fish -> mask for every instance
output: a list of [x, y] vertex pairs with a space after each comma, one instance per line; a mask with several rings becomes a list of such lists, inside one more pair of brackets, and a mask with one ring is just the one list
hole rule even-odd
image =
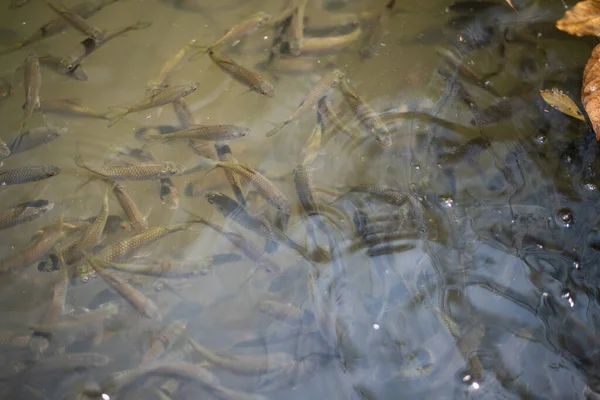
[[290, 386], [291, 385], [296, 385], [312, 376], [316, 372], [317, 368], [323, 365], [334, 358], [330, 355], [316, 353], [312, 353], [295, 361], [288, 368], [276, 370], [261, 376], [257, 389], [260, 392], [273, 392]]
[[262, 174], [250, 167], [239, 163], [218, 161], [206, 160], [212, 164], [211, 170], [215, 168], [219, 168], [230, 171], [238, 176], [249, 185], [253, 187], [268, 203], [276, 208], [284, 214], [289, 214], [291, 211], [291, 207], [289, 202], [285, 195], [278, 189]]
[[86, 255], [86, 261], [95, 272], [110, 286], [117, 292], [137, 311], [149, 319], [158, 320], [162, 319], [161, 313], [158, 307], [147, 297], [141, 292], [130, 284], [110, 271], [102, 267], [99, 262], [94, 260]]
[[342, 80], [339, 86], [346, 101], [351, 108], [353, 110], [359, 121], [375, 139], [382, 148], [388, 148], [391, 144], [391, 136], [387, 127], [372, 107], [362, 98], [357, 94], [351, 86], [348, 80]]
[[16, 184], [20, 184], [38, 181], [48, 179], [57, 175], [62, 171], [57, 166], [40, 164], [42, 165], [30, 165], [24, 166], [2, 171], [0, 171], [0, 186], [4, 186]]
[[10, 0], [9, 7], [9, 8], [13, 9], [22, 7], [23, 6], [24, 6], [30, 2], [30, 0]]
[[274, 241], [274, 235], [273, 228], [266, 219], [257, 217], [250, 214], [243, 205], [220, 192], [208, 191], [203, 194], [207, 201], [219, 211], [224, 217], [232, 220], [243, 227], [256, 233], [265, 238], [266, 242], [265, 246], [265, 250], [270, 253], [274, 252], [277, 248], [277, 245]]
[[317, 105], [320, 99], [326, 96], [335, 87], [342, 81], [345, 74], [340, 69], [335, 69], [322, 77], [309, 92], [293, 114], [289, 117], [280, 125], [267, 132], [266, 136], [269, 137], [274, 135], [305, 112]]
[[[193, 125], [197, 125], [197, 121], [192, 114], [187, 105], [182, 99], [173, 102], [173, 107], [181, 127], [185, 129], [189, 128]], [[217, 155], [214, 146], [205, 141], [193, 140], [188, 141], [188, 146], [199, 156], [217, 160]]]
[[14, 331], [0, 330], [0, 349], [5, 351], [16, 350], [26, 350], [31, 349], [32, 342], [37, 338], [32, 337], [31, 332], [24, 332]]
[[319, 37], [341, 35], [352, 32], [360, 26], [361, 20], [359, 16], [355, 14], [330, 14], [328, 13], [323, 15], [312, 15], [305, 20], [305, 34], [312, 36]]
[[110, 358], [104, 354], [96, 353], [68, 353], [70, 354], [57, 355], [41, 358], [35, 361], [33, 365], [27, 369], [27, 373], [34, 374], [45, 373], [49, 373], [53, 374], [79, 370], [86, 368], [98, 368], [107, 366], [110, 362]]
[[31, 52], [24, 61], [24, 77], [25, 101], [23, 108], [25, 112], [21, 125], [21, 131], [24, 129], [31, 118], [34, 112], [40, 109], [40, 90], [42, 82], [41, 71], [39, 60], [35, 52]]
[[174, 343], [184, 332], [188, 322], [184, 320], [179, 320], [173, 322], [160, 331], [156, 339], [152, 343], [150, 347], [145, 351], [140, 361], [139, 365], [142, 366], [154, 361], [170, 349]]
[[284, 303], [268, 300], [260, 301], [258, 305], [260, 311], [281, 320], [294, 325], [301, 324], [309, 324], [315, 321], [315, 318], [313, 314], [310, 310], [302, 309], [289, 303]]
[[139, 209], [133, 200], [125, 190], [123, 186], [115, 182], [111, 182], [113, 194], [114, 194], [130, 222], [134, 231], [140, 232], [148, 229], [148, 224], [144, 215]]
[[164, 362], [143, 367], [136, 368], [132, 373], [126, 375], [116, 384], [115, 397], [122, 398], [121, 394], [125, 392], [142, 377], [149, 376], [153, 376], [172, 377], [180, 379], [190, 380], [198, 384], [205, 390], [219, 398], [225, 400], [266, 400], [266, 398], [257, 394], [252, 394], [227, 388], [221, 385], [216, 377], [206, 369], [196, 364], [178, 361], [179, 362]]
[[187, 261], [183, 262], [174, 260], [161, 260], [163, 261], [135, 264], [111, 263], [110, 268], [131, 274], [151, 276], [182, 278], [201, 275], [205, 275], [211, 270], [214, 265], [237, 261], [241, 259], [241, 255], [233, 254], [221, 254], [204, 258], [200, 260]]
[[46, 54], [39, 57], [39, 61], [41, 66], [49, 69], [53, 71], [58, 74], [81, 81], [88, 81], [88, 76], [84, 68], [80, 66], [74, 69], [69, 69], [69, 60], [54, 56], [49, 54]]
[[209, 363], [229, 371], [236, 374], [247, 375], [261, 375], [278, 369], [287, 368], [294, 362], [293, 358], [290, 354], [282, 352], [270, 353], [255, 355], [224, 355], [218, 354], [207, 349], [202, 346], [195, 340], [188, 335], [188, 340], [195, 352], [202, 357], [207, 359]]
[[384, 10], [379, 14], [377, 18], [373, 23], [370, 30], [366, 34], [362, 45], [359, 51], [360, 57], [364, 60], [372, 57], [380, 46], [388, 24], [390, 15], [395, 4], [396, 0], [390, 0], [385, 6]]
[[15, 251], [0, 261], [0, 274], [5, 273], [15, 272], [41, 260], [48, 252], [54, 248], [56, 244], [61, 238], [63, 234], [63, 221], [62, 216], [58, 219], [58, 223], [46, 230], [23, 248]]
[[58, 256], [60, 265], [59, 274], [59, 278], [55, 283], [53, 288], [52, 297], [50, 301], [44, 310], [40, 319], [40, 324], [52, 324], [58, 321], [58, 320], [65, 310], [66, 297], [69, 285], [69, 277], [67, 268], [67, 264], [63, 258], [61, 253], [59, 251]]
[[22, 131], [10, 144], [10, 149], [11, 155], [16, 155], [54, 141], [68, 132], [68, 128], [53, 128], [44, 126]]
[[276, 94], [273, 86], [258, 74], [242, 66], [229, 57], [223, 54], [218, 55], [213, 51], [209, 51], [208, 54], [218, 67], [238, 82], [248, 87], [250, 90], [269, 97], [272, 97]]
[[12, 86], [10, 82], [5, 78], [4, 77], [0, 77], [0, 103], [1, 103], [14, 93], [13, 87]]
[[193, 125], [186, 129], [165, 134], [148, 134], [147, 137], [158, 141], [183, 140], [214, 141], [232, 140], [242, 138], [251, 133], [251, 128], [242, 126], [230, 125]]
[[337, 199], [339, 199], [349, 193], [354, 193], [358, 192], [367, 193], [381, 201], [388, 203], [397, 207], [401, 207], [405, 204], [410, 201], [411, 195], [390, 187], [381, 185], [363, 184], [351, 186], [348, 192]]
[[37, 219], [47, 212], [53, 209], [55, 205], [55, 203], [48, 200], [39, 199], [37, 200], [33, 200], [20, 203], [14, 206], [1, 211], [0, 212], [0, 230], [5, 229], [27, 222]]
[[321, 125], [317, 123], [310, 134], [301, 150], [300, 155], [300, 163], [305, 166], [309, 167], [313, 163], [316, 158], [321, 147], [322, 139], [322, 130]]
[[195, 91], [199, 86], [199, 82], [189, 82], [189, 83], [158, 89], [154, 91], [147, 97], [140, 102], [130, 107], [111, 107], [118, 112], [115, 116], [110, 117], [109, 127], [113, 125], [128, 114], [145, 110], [168, 104], [174, 101], [187, 96]]
[[[101, 268], [114, 262], [119, 262], [129, 258], [142, 248], [170, 234], [188, 229], [192, 224], [180, 224], [176, 225], [151, 227], [136, 235], [125, 239], [110, 245], [95, 253], [90, 255], [96, 262], [96, 267]], [[83, 282], [87, 282], [90, 275], [93, 275], [93, 271], [88, 270], [86, 263], [78, 267], [76, 273]]]
[[327, 232], [327, 228], [322, 218], [318, 207], [315, 201], [311, 183], [310, 170], [304, 164], [299, 164], [293, 171], [293, 178], [296, 192], [300, 201], [300, 204], [305, 214], [312, 220], [313, 220], [318, 227], [325, 232]]
[[[5, 142], [0, 139], [0, 159], [6, 158], [7, 157], [11, 155], [11, 152], [8, 146]], [[1, 163], [0, 165], [1, 167]]]
[[149, 81], [146, 86], [149, 91], [152, 91], [156, 89], [161, 88], [165, 86], [165, 81], [168, 77], [171, 71], [194, 49], [193, 45], [194, 45], [197, 39], [193, 39], [187, 43], [180, 49], [175, 54], [175, 55], [165, 62], [162, 67], [157, 77]]
[[302, 55], [320, 55], [332, 53], [336, 53], [350, 46], [361, 37], [362, 31], [358, 26], [355, 30], [343, 35], [319, 37], [305, 37], [303, 42]]
[[138, 30], [145, 29], [151, 26], [151, 23], [146, 21], [138, 21], [135, 23], [110, 31], [104, 33], [103, 37], [98, 39], [88, 38], [84, 39], [81, 43], [83, 47], [83, 51], [77, 56], [73, 57], [67, 61], [67, 66], [70, 72], [77, 70], [85, 59], [97, 50], [116, 38], [128, 32]]
[[[239, 176], [238, 176], [227, 170], [225, 170], [224, 173], [232, 189], [237, 200], [242, 206], [246, 206], [246, 202], [243, 190]], [[215, 143], [215, 147], [217, 154], [218, 160], [223, 161], [237, 163], [237, 161], [233, 155], [229, 146], [225, 144], [219, 143]]]
[[[164, 178], [160, 180], [160, 187], [159, 194], [160, 198], [165, 205], [170, 209], [177, 209], [179, 206], [179, 200], [180, 198], [179, 193], [173, 182], [170, 178]], [[157, 161], [152, 154], [142, 149], [132, 149], [124, 152], [124, 153], [141, 161]]]
[[236, 247], [242, 254], [252, 261], [258, 266], [264, 268], [267, 272], [279, 274], [282, 269], [273, 261], [264, 255], [264, 251], [258, 248], [251, 243], [245, 240], [242, 235], [234, 232], [230, 232], [226, 231], [222, 228], [214, 223], [208, 222], [206, 225], [220, 234]]
[[90, 224], [79, 239], [67, 246], [56, 251], [59, 252], [68, 266], [82, 259], [85, 255], [86, 251], [100, 243], [102, 236], [109, 214], [108, 191], [106, 191], [104, 195], [101, 209], [94, 222]]
[[[67, 29], [69, 25], [63, 18], [59, 17], [51, 20], [38, 29], [30, 36], [4, 49], [0, 50], [0, 54], [5, 54], [10, 53], [47, 38], [51, 37], [60, 33]], [[120, 0], [85, 0], [72, 6], [70, 11], [84, 18], [89, 18], [105, 7]]]
[[47, 100], [41, 101], [41, 110], [44, 112], [56, 113], [79, 116], [103, 119], [107, 119], [106, 112], [102, 112], [96, 111], [82, 105], [80, 101], [76, 99], [55, 99], [53, 100]]
[[205, 54], [211, 51], [214, 51], [223, 47], [229, 46], [234, 44], [253, 33], [267, 24], [271, 20], [271, 16], [263, 12], [259, 12], [252, 15], [248, 18], [236, 24], [229, 29], [227, 31], [222, 37], [208, 46], [191, 45], [195, 48], [199, 50], [196, 54], [189, 59], [193, 61], [198, 54]]
[[93, 166], [85, 163], [79, 154], [74, 161], [77, 166], [103, 178], [113, 181], [129, 181], [152, 180], [157, 180], [174, 176], [183, 173], [185, 169], [183, 165], [172, 162], [144, 162], [133, 164], [129, 164], [122, 166], [107, 167]]
[[304, 23], [306, 6], [309, 0], [299, 0], [296, 5], [296, 9], [292, 16], [289, 29], [290, 31], [288, 41], [289, 41], [290, 53], [294, 56], [299, 56], [302, 52], [304, 44]]
[[319, 102], [317, 111], [319, 116], [319, 123], [322, 125], [323, 131], [327, 135], [323, 139], [325, 144], [331, 137], [337, 133], [343, 133], [352, 139], [356, 139], [358, 135], [352, 132], [341, 120], [332, 107], [327, 97], [323, 97]]
[[90, 24], [86, 19], [64, 6], [51, 0], [45, 0], [46, 4], [72, 27], [86, 36], [95, 40], [101, 40], [105, 35], [104, 31]]
[[471, 139], [456, 149], [456, 150], [441, 154], [437, 160], [438, 165], [445, 166], [454, 165], [466, 159], [471, 158], [491, 146], [491, 141], [485, 137], [479, 136], [478, 137]]
[[108, 302], [95, 309], [81, 315], [71, 318], [50, 323], [42, 323], [29, 326], [32, 330], [46, 334], [73, 333], [77, 333], [83, 331], [87, 331], [95, 329], [106, 320], [118, 314], [120, 310], [118, 303], [114, 302]]

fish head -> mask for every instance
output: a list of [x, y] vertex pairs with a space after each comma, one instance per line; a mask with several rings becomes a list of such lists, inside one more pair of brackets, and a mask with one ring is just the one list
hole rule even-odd
[[183, 173], [185, 169], [184, 165], [171, 162], [167, 162], [165, 166], [164, 173], [167, 175], [172, 176], [177, 175]]
[[345, 77], [345, 73], [339, 69], [336, 69], [332, 71], [332, 72], [334, 79], [334, 81], [336, 84], [342, 82], [344, 77]]
[[262, 11], [255, 14], [255, 18], [257, 21], [258, 27], [263, 26], [268, 23], [271, 19], [271, 15], [270, 15]]
[[182, 332], [186, 329], [188, 321], [186, 320], [178, 320], [173, 323], [173, 324], [177, 332]]
[[45, 170], [44, 171], [44, 175], [48, 178], [58, 175], [61, 171], [61, 169], [55, 166], [47, 166]]
[[381, 147], [385, 149], [390, 147], [392, 143], [390, 135], [378, 132], [379, 133], [375, 133], [375, 139], [380, 146]]
[[68, 128], [64, 127], [60, 128], [58, 128], [52, 131], [50, 136], [51, 136], [52, 139], [57, 138], [67, 133], [68, 132]]
[[200, 85], [200, 83], [198, 82], [190, 82], [188, 86], [188, 90], [186, 90], [186, 94], [188, 94], [192, 93], [196, 90], [197, 90]]
[[273, 86], [269, 83], [268, 82], [264, 82], [259, 85], [255, 87], [251, 88], [261, 94], [266, 96], [269, 97], [274, 97], [275, 95], [275, 90]]
[[251, 132], [251, 128], [247, 127], [241, 127], [238, 132], [238, 137], [244, 137], [250, 134]]

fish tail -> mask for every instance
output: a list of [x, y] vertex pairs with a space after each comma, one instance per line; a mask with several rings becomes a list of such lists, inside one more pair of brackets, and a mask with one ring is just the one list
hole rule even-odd
[[113, 116], [109, 116], [110, 112], [106, 112], [106, 117], [109, 121], [108, 127], [112, 126], [117, 122], [126, 116], [128, 112], [128, 109], [123, 107], [108, 107], [111, 109], [116, 112], [117, 112], [117, 114]]
[[270, 137], [273, 136], [278, 133], [288, 124], [285, 123], [279, 124], [281, 125], [276, 126], [270, 130], [266, 133], [266, 137]]

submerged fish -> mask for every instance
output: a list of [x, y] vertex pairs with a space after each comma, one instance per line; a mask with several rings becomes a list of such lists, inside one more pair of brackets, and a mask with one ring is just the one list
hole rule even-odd
[[338, 52], [350, 46], [360, 38], [362, 31], [359, 26], [356, 29], [349, 33], [343, 35], [319, 37], [304, 37], [303, 44], [302, 55], [319, 55]]
[[274, 237], [273, 229], [266, 219], [251, 215], [245, 207], [224, 194], [219, 192], [209, 191], [204, 194], [207, 201], [217, 209], [224, 217], [232, 220], [243, 227], [256, 233], [264, 237], [266, 241], [265, 248], [266, 251], [272, 253], [277, 247], [276, 243], [273, 241]]
[[22, 223], [34, 220], [38, 218], [48, 211], [52, 210], [54, 207], [54, 203], [47, 200], [34, 200], [21, 203], [7, 209], [0, 211], [0, 229], [4, 229], [18, 225]]
[[319, 101], [318, 108], [319, 121], [323, 127], [323, 130], [326, 135], [324, 139], [325, 144], [335, 133], [344, 133], [352, 139], [356, 139], [356, 135], [341, 121], [339, 117], [332, 108], [330, 103], [327, 97], [324, 97]]
[[82, 259], [87, 251], [100, 243], [105, 226], [109, 215], [108, 198], [108, 191], [106, 191], [104, 195], [102, 206], [100, 211], [93, 223], [89, 225], [80, 238], [68, 246], [58, 250], [64, 261], [68, 265], [72, 264]]
[[139, 209], [133, 200], [125, 190], [123, 186], [117, 183], [112, 182], [112, 189], [114, 194], [130, 222], [134, 231], [142, 231], [148, 228], [148, 224], [144, 215]]
[[178, 320], [170, 324], [160, 331], [157, 337], [143, 355], [140, 361], [140, 366], [145, 365], [159, 358], [163, 354], [169, 350], [174, 343], [184, 332], [188, 322], [184, 320]]
[[230, 76], [240, 83], [250, 88], [250, 90], [269, 97], [273, 97], [275, 93], [273, 86], [256, 73], [242, 66], [229, 57], [223, 54], [219, 55], [212, 51], [209, 51], [209, 56], [215, 63], [218, 66]]
[[104, 281], [123, 297], [131, 306], [147, 318], [159, 320], [163, 318], [158, 307], [147, 297], [141, 292], [130, 284], [110, 271], [102, 267], [98, 261], [93, 260], [89, 257], [86, 256], [87, 262], [96, 273], [102, 277]]
[[359, 53], [362, 59], [366, 59], [371, 57], [375, 54], [377, 50], [382, 44], [382, 40], [388, 25], [390, 14], [395, 4], [396, 0], [390, 0], [385, 6], [384, 10], [379, 14], [377, 18], [373, 23], [370, 30], [366, 33], [363, 44], [359, 51]]
[[51, 299], [44, 310], [40, 319], [40, 324], [51, 324], [56, 322], [64, 312], [65, 310], [66, 297], [69, 285], [69, 278], [66, 263], [63, 258], [62, 254], [58, 253], [59, 263], [60, 261], [59, 278], [54, 285]]
[[300, 104], [294, 113], [289, 117], [279, 126], [266, 133], [267, 137], [273, 136], [290, 123], [296, 119], [302, 114], [318, 104], [319, 100], [324, 97], [335, 87], [342, 81], [345, 75], [341, 70], [335, 69], [322, 77], [309, 92], [305, 98]]
[[55, 334], [63, 332], [70, 333], [77, 333], [81, 331], [87, 331], [97, 329], [98, 325], [102, 325], [104, 321], [113, 316], [117, 315], [120, 309], [119, 305], [115, 302], [109, 302], [95, 309], [78, 316], [51, 323], [43, 323], [30, 326], [30, 328], [38, 332], [49, 334]]
[[103, 119], [107, 119], [105, 112], [96, 111], [82, 105], [80, 101], [76, 99], [56, 99], [54, 100], [45, 100], [41, 102], [41, 108], [43, 112], [59, 113]]
[[40, 89], [42, 81], [40, 64], [37, 55], [32, 51], [25, 60], [24, 67], [24, 77], [25, 101], [23, 108], [25, 112], [21, 126], [21, 130], [23, 130], [35, 111], [40, 109]]
[[231, 140], [242, 138], [251, 133], [251, 128], [233, 125], [193, 125], [186, 129], [165, 134], [151, 134], [147, 135], [148, 138], [155, 139], [159, 141], [180, 140], [216, 141]]
[[151, 91], [159, 88], [164, 87], [165, 81], [172, 70], [193, 50], [193, 46], [196, 41], [195, 39], [186, 44], [172, 57], [164, 63], [157, 77], [149, 81], [147, 85], [147, 89]]
[[77, 56], [68, 60], [68, 68], [71, 72], [77, 70], [81, 65], [84, 59], [117, 37], [121, 36], [126, 33], [131, 31], [144, 29], [151, 26], [151, 22], [139, 21], [138, 22], [110, 31], [104, 33], [102, 37], [98, 39], [87, 38], [80, 43], [83, 45], [83, 51]]
[[29, 165], [11, 169], [9, 170], [0, 171], [0, 186], [5, 186], [15, 184], [20, 184], [39, 181], [53, 177], [57, 175], [61, 172], [60, 168], [50, 165]]
[[[0, 54], [6, 54], [20, 49], [24, 47], [60, 33], [67, 29], [69, 25], [63, 18], [58, 17], [46, 23], [30, 36], [21, 41], [14, 44], [5, 49], [0, 50]], [[106, 6], [120, 0], [85, 0], [72, 6], [70, 11], [84, 18], [88, 18], [95, 14]]]
[[146, 262], [138, 264], [111, 263], [110, 268], [131, 274], [162, 277], [171, 277], [182, 278], [201, 275], [206, 275], [212, 269], [214, 265], [237, 261], [242, 258], [239, 254], [221, 254], [204, 258], [200, 260], [186, 261], [166, 260], [150, 262]]
[[44, 373], [62, 373], [79, 370], [86, 368], [96, 368], [103, 367], [109, 364], [110, 358], [104, 354], [96, 353], [70, 353], [67, 354], [51, 356], [38, 359], [31, 367], [27, 369], [27, 373], [35, 374]]
[[58, 138], [67, 133], [68, 129], [64, 128], [39, 127], [28, 130], [22, 131], [13, 141], [10, 145], [10, 149], [11, 155], [18, 154], [48, 143]]
[[[126, 260], [143, 247], [148, 245], [170, 234], [188, 229], [192, 224], [178, 224], [180, 225], [162, 226], [157, 226], [149, 228], [138, 234], [108, 246], [97, 252], [92, 255], [98, 268], [104, 268], [111, 263]], [[82, 281], [87, 281], [89, 276], [94, 272], [89, 270], [85, 264], [79, 266], [76, 272], [80, 277]]]
[[318, 153], [321, 148], [322, 138], [322, 129], [320, 124], [316, 124], [301, 150], [300, 155], [300, 163], [308, 167], [313, 163], [316, 158]]
[[342, 80], [340, 83], [340, 88], [345, 99], [354, 112], [360, 122], [375, 139], [381, 147], [386, 148], [391, 145], [391, 136], [389, 131], [386, 126], [372, 107], [354, 91], [347, 80]]
[[117, 115], [110, 117], [109, 127], [113, 125], [128, 114], [141, 111], [168, 104], [174, 101], [182, 98], [194, 92], [198, 88], [199, 84], [198, 82], [191, 82], [186, 84], [174, 86], [170, 86], [166, 88], [161, 88], [154, 91], [146, 98], [140, 102], [128, 108], [120, 107], [111, 107], [117, 111]]
[[39, 236], [23, 248], [16, 251], [0, 261], [0, 273], [6, 273], [13, 272], [26, 267], [42, 259], [56, 244], [63, 234], [63, 229], [62, 215], [57, 224], [41, 233]]
[[289, 34], [288, 42], [289, 40], [290, 53], [295, 56], [299, 56], [302, 52], [304, 44], [304, 26], [305, 12], [308, 0], [298, 0], [294, 14], [292, 16], [289, 29]]
[[276, 318], [292, 324], [302, 324], [314, 322], [314, 316], [311, 311], [297, 307], [289, 303], [284, 303], [265, 300], [267, 301], [259, 301], [259, 307], [260, 311]]
[[11, 153], [11, 152], [8, 146], [5, 142], [0, 139], [0, 159], [2, 159], [8, 157]]
[[[208, 46], [203, 46], [191, 45], [195, 48], [200, 49], [200, 54], [204, 54], [211, 51], [214, 51], [225, 46], [232, 45], [266, 25], [270, 21], [271, 16], [263, 12], [259, 12], [255, 14], [231, 27], [224, 35], [212, 44]], [[190, 58], [193, 60], [195, 55]]]
[[75, 160], [76, 165], [96, 175], [112, 181], [128, 181], [151, 180], [156, 180], [171, 177], [182, 173], [186, 169], [183, 165], [170, 162], [144, 162], [122, 166], [108, 167], [92, 166], [85, 163], [79, 154]]
[[218, 354], [207, 349], [202, 346], [196, 341], [188, 336], [188, 340], [194, 350], [202, 357], [207, 359], [209, 363], [237, 374], [250, 375], [258, 375], [268, 373], [275, 370], [288, 368], [294, 361], [291, 354], [281, 352], [275, 353], [269, 353], [257, 355], [224, 355]]
[[327, 232], [327, 228], [320, 214], [319, 209], [315, 200], [311, 182], [310, 171], [305, 165], [299, 163], [293, 172], [293, 176], [295, 188], [302, 208], [306, 215], [317, 224], [319, 228], [325, 232]]
[[[241, 205], [246, 206], [246, 202], [243, 190], [239, 176], [227, 170], [223, 171], [233, 191], [236, 198]], [[225, 144], [217, 143], [216, 142], [215, 147], [219, 160], [222, 161], [237, 163], [237, 161], [233, 155], [229, 146]]]
[[105, 36], [105, 32], [100, 29], [93, 26], [84, 18], [61, 4], [55, 2], [51, 0], [45, 0], [47, 5], [72, 27], [86, 36], [95, 40], [99, 40]]
[[439, 166], [447, 166], [456, 164], [464, 160], [471, 158], [491, 146], [491, 141], [485, 137], [479, 136], [468, 141], [453, 151], [442, 154], [438, 157], [437, 162]]
[[240, 177], [244, 181], [251, 186], [270, 204], [283, 213], [288, 214], [291, 212], [291, 207], [289, 202], [285, 195], [278, 189], [262, 174], [250, 167], [239, 163], [218, 161], [206, 160], [212, 164], [211, 169], [220, 168], [230, 171]]
[[69, 61], [65, 59], [48, 54], [44, 55], [39, 57], [39, 61], [41, 66], [49, 69], [61, 75], [76, 79], [82, 81], [87, 81], [88, 77], [82, 65], [74, 69], [69, 69]]
[[10, 0], [9, 8], [19, 8], [29, 3], [30, 0]]

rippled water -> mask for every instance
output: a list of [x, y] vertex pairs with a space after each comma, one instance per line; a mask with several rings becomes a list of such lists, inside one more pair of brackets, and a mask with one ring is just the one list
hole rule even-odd
[[[338, 133], [319, 150], [311, 172], [313, 188], [328, 230], [316, 229], [316, 244], [332, 253], [333, 260], [309, 260], [283, 244], [270, 258], [282, 271], [267, 272], [245, 257], [212, 267], [207, 274], [184, 279], [122, 275], [157, 305], [163, 319], [143, 317], [97, 276], [84, 283], [71, 266], [64, 314], [57, 321], [75, 322], [110, 301], [119, 303], [119, 314], [99, 323], [50, 335], [37, 325], [50, 302], [59, 271], [48, 272], [36, 263], [0, 278], [1, 369], [3, 398], [161, 398], [153, 388], [174, 399], [209, 398], [305, 399], [592, 398], [600, 388], [598, 320], [599, 314], [597, 148], [591, 126], [553, 110], [539, 97], [539, 90], [558, 87], [578, 99], [582, 70], [595, 42], [567, 36], [552, 26], [566, 9], [561, 2], [515, 2], [517, 13], [502, 1], [488, 8], [433, 1], [396, 3], [380, 45], [371, 59], [359, 58], [360, 39], [342, 51], [318, 56], [318, 67], [302, 74], [261, 69], [273, 41], [272, 29], [256, 33], [226, 52], [239, 63], [258, 71], [276, 87], [273, 99], [252, 92], [226, 75], [206, 56], [189, 63], [186, 58], [170, 75], [169, 84], [199, 81], [199, 88], [185, 99], [199, 124], [233, 124], [251, 127], [252, 134], [229, 143], [236, 160], [262, 172], [289, 198], [293, 210], [285, 233], [315, 256], [318, 252], [297, 199], [292, 173], [316, 121], [316, 112], [308, 112], [273, 138], [264, 134], [291, 114], [321, 76], [335, 68], [343, 70], [355, 89], [379, 114], [392, 134], [392, 146], [383, 150], [360, 126], [338, 90], [329, 95], [335, 111], [360, 138], [353, 140]], [[41, 99], [77, 99], [94, 111], [135, 104], [145, 96], [147, 83], [181, 47], [195, 37], [200, 44], [212, 43], [234, 24], [260, 10], [276, 16], [285, 6], [279, 1], [125, 0], [109, 5], [88, 20], [108, 31], [144, 20], [152, 25], [114, 39], [82, 62], [89, 79], [81, 82], [42, 68]], [[26, 247], [36, 231], [55, 223], [61, 215], [68, 222], [97, 216], [108, 185], [75, 165], [75, 156], [99, 165], [115, 162], [121, 149], [147, 147], [140, 132], [168, 132], [180, 126], [171, 105], [129, 115], [108, 129], [106, 120], [35, 112], [30, 126], [64, 127], [69, 131], [55, 141], [3, 160], [2, 170], [33, 164], [52, 164], [62, 169], [58, 176], [37, 182], [0, 188], [2, 209], [35, 199], [53, 200], [55, 207], [38, 219], [0, 231], [0, 253], [3, 258]], [[176, 176], [172, 179], [181, 196], [177, 210], [161, 203], [158, 181], [122, 182], [152, 227], [188, 221], [198, 215], [239, 234], [262, 250], [264, 238], [223, 218], [202, 196], [187, 196], [187, 185], [233, 194], [222, 171]], [[1, 74], [12, 87], [12, 94], [0, 102], [1, 139], [9, 144], [19, 135], [24, 94], [21, 66], [30, 51], [66, 57], [79, 53], [83, 35], [69, 28], [63, 33], [0, 57]], [[201, 363], [217, 376], [225, 392], [178, 377], [175, 387], [163, 377], [140, 380], [116, 395], [108, 385], [110, 374], [140, 366], [152, 344], [169, 343], [169, 350], [145, 366], [171, 362]], [[206, 257], [237, 252], [229, 240], [200, 224], [143, 248], [128, 262], [175, 259], [195, 262]], [[31, 0], [30, 4], [0, 12], [0, 48], [8, 48], [55, 16], [42, 0]], [[254, 355], [271, 372], [238, 374], [208, 363], [191, 348], [184, 334], [165, 339], [163, 329], [181, 320], [187, 321], [186, 333], [204, 347], [228, 355]], [[347, 16], [365, 19], [384, 8], [380, 2], [308, 0], [308, 24]], [[147, 146], [155, 158], [194, 167], [200, 159], [184, 142]], [[386, 186], [411, 196], [401, 207], [352, 189], [362, 184]], [[263, 311], [265, 302], [294, 305], [300, 317], [277, 318]], [[247, 193], [248, 209], [274, 220], [275, 211], [251, 191]], [[86, 352], [109, 357], [73, 367], [64, 355]], [[134, 233], [120, 229], [105, 236], [105, 243], [120, 242]], [[502, 101], [506, 112], [497, 118], [485, 109]], [[109, 214], [125, 215], [111, 194]], [[15, 337], [23, 337], [27, 344], [17, 349]], [[484, 143], [465, 152], [464, 143]], [[272, 357], [280, 352], [286, 361], [280, 364]], [[459, 61], [447, 63], [449, 51]], [[43, 355], [35, 344], [44, 342]]]

